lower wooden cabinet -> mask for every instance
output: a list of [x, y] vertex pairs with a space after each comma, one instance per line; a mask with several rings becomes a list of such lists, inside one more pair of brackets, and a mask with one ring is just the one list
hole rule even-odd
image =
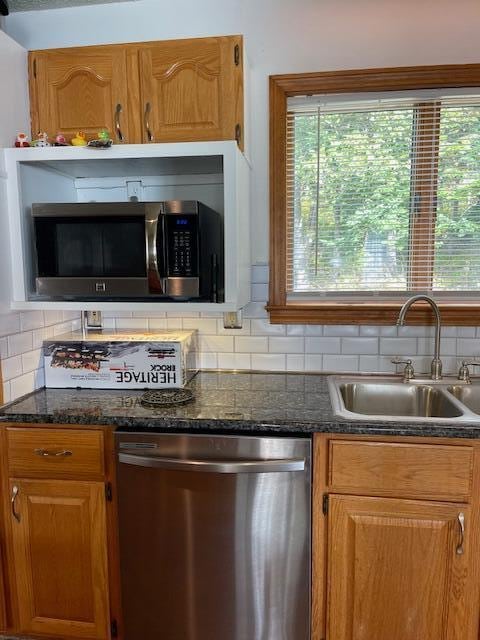
[[453, 640], [466, 638], [468, 599], [472, 597], [472, 554], [470, 542], [471, 512], [469, 505], [383, 498], [331, 495], [329, 501], [328, 548], [328, 640]]
[[480, 441], [450, 439], [357, 437], [328, 434], [315, 434], [314, 441], [312, 640], [479, 640], [480, 589]]
[[51, 480], [30, 480], [13, 478], [10, 483], [13, 552], [20, 633], [103, 640], [110, 637], [105, 498], [105, 484], [98, 482]]

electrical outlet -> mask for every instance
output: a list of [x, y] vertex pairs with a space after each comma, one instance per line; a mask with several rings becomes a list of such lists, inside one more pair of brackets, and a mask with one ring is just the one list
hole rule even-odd
[[90, 327], [101, 328], [103, 323], [102, 322], [102, 315], [101, 311], [87, 311], [87, 327]]
[[242, 329], [242, 316], [241, 311], [226, 312], [223, 314], [224, 320], [224, 329]]

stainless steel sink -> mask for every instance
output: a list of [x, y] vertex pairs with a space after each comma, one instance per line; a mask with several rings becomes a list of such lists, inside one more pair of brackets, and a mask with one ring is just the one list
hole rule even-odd
[[459, 401], [463, 404], [471, 411], [476, 414], [480, 415], [480, 385], [473, 384], [471, 385], [452, 385], [447, 387], [447, 390]]
[[461, 416], [463, 412], [448, 396], [432, 386], [419, 386], [400, 384], [352, 382], [339, 385], [339, 389], [346, 409], [351, 412], [366, 415], [375, 415], [450, 418]]
[[480, 424], [480, 385], [460, 384], [453, 378], [432, 382], [425, 380], [405, 383], [397, 376], [339, 376], [329, 376], [328, 383], [333, 409], [336, 415], [347, 419], [387, 421], [440, 423], [451, 424], [469, 422], [476, 422]]

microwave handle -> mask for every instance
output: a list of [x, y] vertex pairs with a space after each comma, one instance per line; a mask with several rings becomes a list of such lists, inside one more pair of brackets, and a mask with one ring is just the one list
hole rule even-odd
[[163, 294], [164, 290], [160, 274], [158, 262], [157, 241], [159, 226], [163, 220], [162, 211], [158, 209], [154, 210], [147, 209], [145, 219], [146, 242], [147, 256], [147, 263], [148, 285], [150, 293], [156, 293]]

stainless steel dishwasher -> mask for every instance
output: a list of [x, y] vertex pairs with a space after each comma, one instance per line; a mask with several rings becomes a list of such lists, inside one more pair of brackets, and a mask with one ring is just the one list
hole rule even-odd
[[118, 500], [124, 640], [307, 640], [310, 636], [310, 600], [311, 440], [298, 438], [127, 433], [117, 433]]

